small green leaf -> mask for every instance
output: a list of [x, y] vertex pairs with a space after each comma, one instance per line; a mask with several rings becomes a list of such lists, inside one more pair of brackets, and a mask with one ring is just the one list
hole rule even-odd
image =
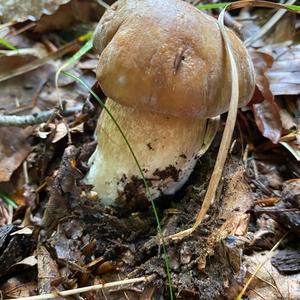
[[17, 48], [12, 45], [7, 41], [2, 38], [0, 38], [0, 44], [11, 50], [17, 50]]

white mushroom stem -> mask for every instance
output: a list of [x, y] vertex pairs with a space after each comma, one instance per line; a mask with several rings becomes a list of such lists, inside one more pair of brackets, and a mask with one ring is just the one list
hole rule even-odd
[[[206, 130], [207, 120], [191, 117], [178, 117], [146, 111], [139, 110], [123, 106], [108, 98], [106, 106], [115, 118], [124, 132], [136, 155], [150, 184], [150, 189], [154, 198], [164, 195], [172, 194], [182, 187], [188, 178], [196, 163], [199, 151], [202, 147]], [[129, 197], [125, 190], [133, 183], [135, 178], [141, 178], [138, 168], [121, 134], [108, 114], [103, 110], [100, 116], [97, 129], [98, 146], [90, 161], [91, 166], [86, 178], [87, 183], [92, 184], [99, 197], [105, 205], [110, 205], [117, 199]], [[136, 193], [146, 193], [142, 184], [137, 187]]]

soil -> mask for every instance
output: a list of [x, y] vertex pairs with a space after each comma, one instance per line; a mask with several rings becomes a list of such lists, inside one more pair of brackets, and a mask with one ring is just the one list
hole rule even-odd
[[[95, 146], [91, 138], [85, 137], [86, 142], [82, 143], [85, 139], [78, 138], [78, 143], [65, 149], [57, 175], [54, 179], [49, 192], [48, 204], [43, 217], [43, 225], [40, 233], [39, 248], [43, 244], [60, 266], [67, 266], [76, 278], [87, 272], [85, 281], [90, 281], [96, 274], [100, 274], [104, 281], [118, 280], [119, 278], [136, 277], [147, 275], [154, 275], [152, 281], [145, 286], [155, 287], [155, 292], [163, 298], [168, 299], [167, 281], [162, 249], [157, 234], [157, 226], [150, 203], [145, 202], [134, 210], [123, 205], [112, 207], [104, 207], [101, 203], [90, 198], [89, 187], [85, 186], [81, 181], [86, 171], [86, 163]], [[208, 217], [198, 230], [184, 240], [175, 242], [168, 242], [168, 252], [172, 276], [172, 283], [178, 299], [226, 299], [226, 290], [236, 282], [241, 281], [240, 275], [241, 247], [234, 238], [221, 240], [211, 237], [224, 224], [225, 220], [220, 213], [223, 203], [224, 191], [235, 173], [240, 172], [238, 180], [243, 180], [239, 159], [231, 157], [227, 163], [224, 184], [219, 190], [219, 197], [209, 211]], [[155, 202], [161, 219], [161, 225], [165, 236], [184, 230], [191, 226], [203, 199], [211, 172], [215, 162], [217, 146], [217, 141], [209, 152], [199, 161], [192, 175], [186, 185], [176, 195], [159, 199]], [[127, 299], [122, 289], [110, 293], [109, 299]], [[139, 195], [132, 193], [138, 189], [128, 189], [128, 194], [133, 202], [141, 204]], [[101, 257], [101, 262], [87, 270], [84, 266]], [[141, 292], [130, 291], [136, 294], [134, 299], [143, 299], [143, 285], [140, 285]], [[136, 188], [135, 181], [140, 186], [141, 182], [133, 180], [132, 186]], [[105, 297], [98, 294], [97, 299], [101, 299]], [[170, 168], [169, 176], [174, 170]], [[104, 264], [110, 266], [100, 267]]]

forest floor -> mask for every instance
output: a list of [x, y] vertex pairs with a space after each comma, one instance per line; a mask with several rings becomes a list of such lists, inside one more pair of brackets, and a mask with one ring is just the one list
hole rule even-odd
[[[57, 69], [68, 61], [89, 38], [105, 9], [97, 1], [63, 0], [24, 1], [14, 0], [0, 4], [0, 102], [0, 299], [19, 298], [52, 293], [56, 299], [62, 299], [62, 291], [119, 281], [117, 286], [71, 295], [67, 299], [169, 299], [167, 275], [163, 248], [151, 204], [132, 208], [104, 206], [83, 180], [89, 168], [88, 161], [96, 146], [94, 132], [101, 109], [98, 103], [85, 87], [72, 78], [60, 73], [57, 90], [55, 77]], [[246, 284], [250, 283], [243, 299], [300, 299], [300, 162], [300, 73], [299, 18], [297, 14], [285, 13], [270, 25], [266, 34], [259, 36], [277, 10], [258, 8], [245, 8], [226, 14], [225, 21], [246, 42], [257, 73], [256, 92], [249, 105], [239, 110], [232, 143], [216, 198], [202, 224], [189, 236], [178, 241], [166, 240], [167, 251], [173, 291], [176, 299], [236, 299]], [[180, 191], [173, 196], [164, 197], [155, 202], [159, 216], [163, 235], [168, 236], [192, 226], [203, 200], [215, 162], [227, 114], [221, 117], [221, 125], [212, 146], [198, 162], [189, 180]], [[86, 83], [102, 99], [106, 98], [96, 82], [95, 71], [98, 61], [97, 55], [91, 50], [66, 68]], [[136, 283], [123, 285], [122, 280], [137, 279]], [[216, 17], [220, 11], [216, 9], [206, 11]], [[59, 109], [59, 98], [62, 99], [63, 110]], [[105, 1], [110, 5], [115, 1]]]

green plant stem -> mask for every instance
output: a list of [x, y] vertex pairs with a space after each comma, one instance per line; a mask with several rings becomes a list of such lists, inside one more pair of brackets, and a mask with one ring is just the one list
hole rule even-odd
[[11, 206], [15, 209], [18, 208], [18, 205], [11, 199], [7, 196], [1, 192], [0, 191], [0, 196], [7, 204]]
[[76, 76], [66, 71], [62, 71], [62, 73], [74, 79], [84, 86], [94, 97], [99, 103], [101, 107], [105, 110], [112, 120], [121, 134], [140, 172], [145, 189], [147, 197], [151, 203], [152, 208], [155, 218], [157, 224], [158, 232], [161, 238], [162, 242], [162, 246], [163, 250], [167, 276], [169, 288], [170, 298], [171, 300], [175, 299], [173, 297], [172, 280], [171, 276], [169, 260], [168, 258], [166, 245], [165, 241], [163, 237], [160, 221], [156, 207], [147, 181], [145, 177], [144, 173], [138, 160], [127, 138], [122, 129], [119, 125], [117, 121], [96, 93], [91, 90], [85, 82]]

